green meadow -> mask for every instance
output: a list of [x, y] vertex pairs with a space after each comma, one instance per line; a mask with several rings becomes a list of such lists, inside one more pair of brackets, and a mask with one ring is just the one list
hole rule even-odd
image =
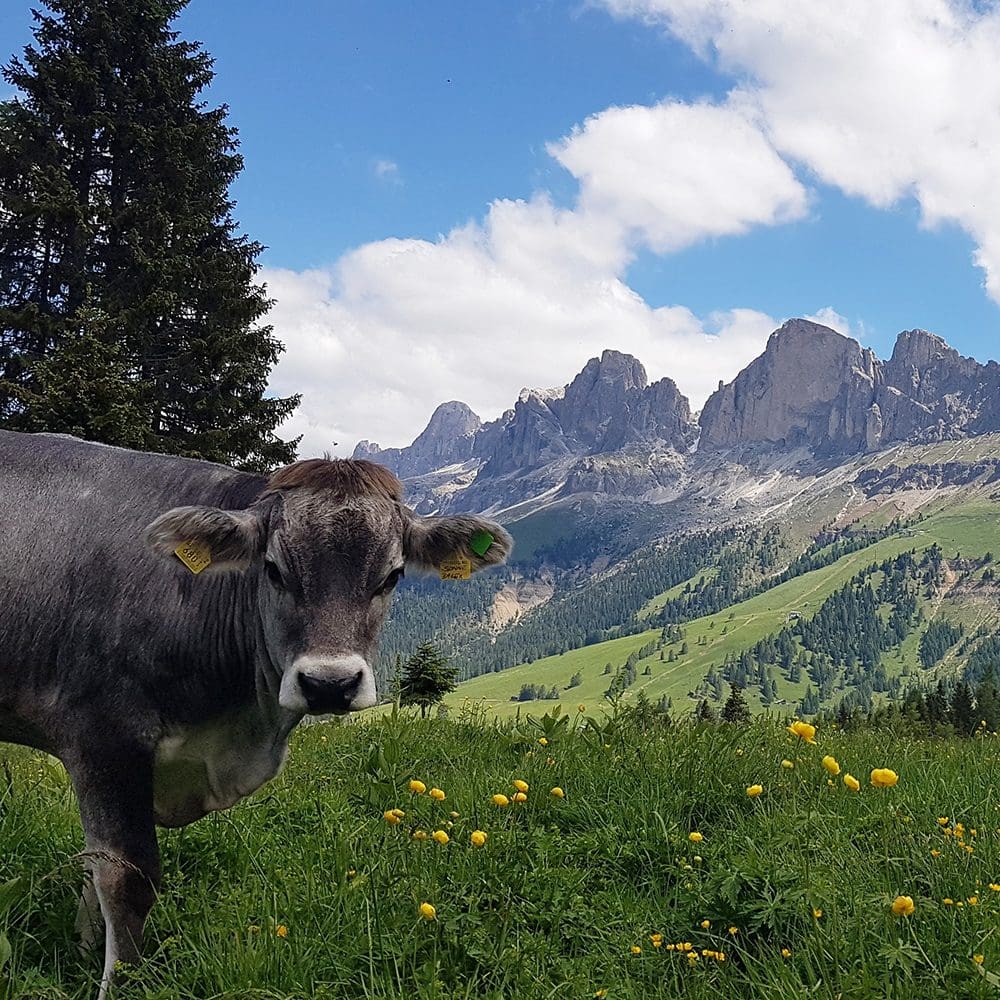
[[[472, 712], [447, 720], [392, 716], [310, 726], [295, 735], [285, 773], [244, 804], [181, 830], [161, 832], [165, 883], [148, 928], [148, 959], [123, 975], [115, 997], [166, 1000], [352, 998], [742, 997], [766, 999], [995, 998], [1000, 951], [1000, 739], [920, 740], [884, 733], [819, 732], [813, 746], [763, 717], [747, 727], [647, 729], [627, 714], [593, 720], [576, 711], [503, 725]], [[82, 834], [62, 767], [43, 755], [6, 747], [0, 815], [0, 927], [6, 939], [0, 996], [10, 999], [92, 997], [99, 960], [79, 956], [72, 941]], [[872, 787], [872, 768], [890, 768], [899, 778], [894, 787]], [[515, 780], [527, 783], [526, 802], [514, 803]], [[842, 772], [832, 776], [821, 762], [834, 756]], [[843, 783], [847, 772], [859, 779], [858, 792]], [[487, 834], [483, 847], [470, 842], [474, 830]], [[409, 790], [413, 779], [425, 783], [424, 795]]]
[[[1000, 506], [987, 500], [965, 501], [956, 506], [944, 506], [910, 529], [880, 541], [715, 614], [702, 617], [683, 625], [688, 652], [681, 656], [679, 643], [673, 647], [678, 658], [673, 663], [660, 661], [658, 652], [638, 663], [639, 679], [628, 689], [627, 698], [641, 690], [654, 702], [666, 695], [673, 700], [675, 714], [689, 710], [696, 703], [687, 697], [713, 664], [720, 668], [727, 654], [738, 653], [783, 628], [793, 613], [809, 617], [827, 597], [868, 566], [912, 549], [921, 551], [936, 543], [942, 547], [945, 557], [982, 555], [990, 551], [1000, 556]], [[604, 673], [606, 663], [618, 668], [631, 653], [660, 636], [659, 628], [577, 649], [465, 681], [445, 702], [453, 709], [475, 702], [501, 718], [512, 718], [526, 711], [545, 711], [546, 702], [520, 703], [514, 700], [524, 683], [558, 687], [565, 705], [585, 704], [590, 711], [605, 703], [603, 695], [612, 678]], [[994, 603], [987, 609], [967, 599], [959, 601], [922, 601], [927, 619], [940, 615], [972, 625], [985, 621], [994, 628], [999, 617]], [[913, 634], [897, 655], [885, 661], [890, 673], [918, 670], [917, 633]], [[809, 681], [805, 677], [798, 685], [778, 677], [779, 697], [793, 704], [804, 695]], [[646, 612], [661, 607], [665, 598], [680, 593], [677, 587], [647, 604]], [[569, 679], [579, 672], [581, 684], [568, 689]], [[761, 708], [751, 697], [752, 708]]]

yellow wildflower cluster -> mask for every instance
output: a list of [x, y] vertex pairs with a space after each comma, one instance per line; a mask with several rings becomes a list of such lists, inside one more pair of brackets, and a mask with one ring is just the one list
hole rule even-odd
[[941, 831], [945, 838], [951, 840], [959, 850], [963, 850], [970, 855], [974, 853], [974, 847], [970, 841], [978, 835], [976, 828], [966, 828], [963, 823], [957, 822], [950, 824], [947, 817], [939, 817], [938, 822], [941, 826]]
[[405, 816], [405, 812], [397, 807], [384, 812], [383, 815], [384, 819], [391, 825], [398, 825]]

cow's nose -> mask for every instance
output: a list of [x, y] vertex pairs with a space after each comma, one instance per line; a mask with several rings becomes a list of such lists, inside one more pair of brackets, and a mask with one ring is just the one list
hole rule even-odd
[[350, 710], [364, 680], [364, 671], [359, 669], [353, 676], [343, 678], [331, 677], [303, 672], [298, 672], [298, 683], [310, 714], [345, 713]]
[[295, 660], [283, 674], [278, 701], [286, 709], [316, 715], [332, 713], [344, 713], [370, 707], [376, 704], [377, 698], [373, 672], [366, 659], [359, 654], [344, 654], [337, 656], [304, 655]]

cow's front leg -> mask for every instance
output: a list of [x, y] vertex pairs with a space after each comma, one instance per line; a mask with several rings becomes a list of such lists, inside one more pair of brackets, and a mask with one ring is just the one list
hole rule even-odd
[[143, 926], [155, 899], [160, 873], [159, 855], [153, 818], [152, 781], [152, 755], [141, 746], [109, 744], [105, 735], [103, 744], [98, 740], [79, 754], [65, 761], [78, 795], [86, 845], [84, 855], [105, 927], [105, 959], [99, 1000], [105, 997], [118, 962], [136, 962], [140, 958]]

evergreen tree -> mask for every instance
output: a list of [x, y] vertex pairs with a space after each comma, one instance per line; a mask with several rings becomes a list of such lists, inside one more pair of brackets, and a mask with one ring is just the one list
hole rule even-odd
[[436, 704], [457, 687], [457, 669], [448, 665], [447, 660], [432, 643], [423, 643], [406, 662], [400, 681], [400, 704], [404, 706], [415, 705], [420, 707], [422, 718], [426, 717], [428, 708]]
[[959, 735], [970, 735], [974, 730], [979, 720], [976, 715], [973, 705], [972, 694], [968, 684], [960, 681], [953, 689], [950, 707], [950, 721]]
[[713, 724], [718, 721], [717, 716], [715, 711], [709, 703], [707, 699], [702, 699], [698, 705], [695, 714], [695, 719], [696, 723], [708, 723]]
[[0, 425], [14, 430], [67, 432], [108, 443], [208, 459], [261, 471], [294, 459], [295, 443], [278, 440], [273, 431], [297, 404], [298, 398], [266, 398], [267, 378], [282, 349], [269, 326], [259, 324], [271, 304], [254, 280], [262, 247], [238, 232], [228, 188], [243, 168], [235, 130], [226, 124], [226, 107], [208, 108], [200, 96], [213, 78], [211, 58], [196, 43], [184, 42], [170, 26], [188, 0], [47, 0], [48, 11], [35, 11], [34, 43], [2, 69], [16, 96], [0, 105]]
[[736, 724], [746, 724], [750, 722], [750, 710], [739, 685], [733, 685], [729, 696], [721, 712], [721, 721]]

